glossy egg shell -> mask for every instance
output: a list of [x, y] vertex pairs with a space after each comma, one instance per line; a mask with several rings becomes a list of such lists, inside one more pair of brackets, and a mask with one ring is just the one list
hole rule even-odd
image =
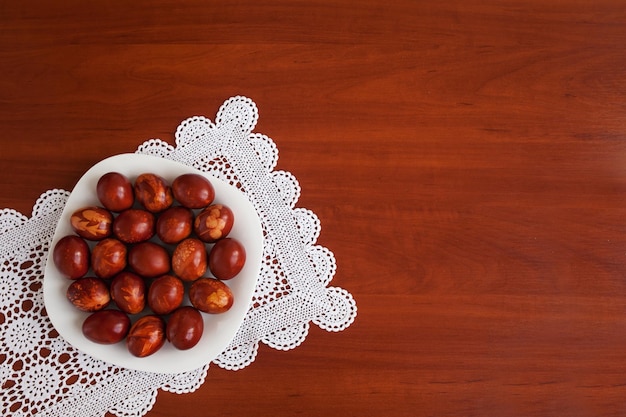
[[111, 297], [119, 309], [129, 314], [136, 314], [140, 313], [144, 310], [146, 302], [146, 287], [144, 279], [137, 275], [127, 271], [123, 271], [115, 276], [111, 281], [110, 288]]
[[171, 189], [166, 180], [162, 177], [153, 173], [145, 173], [140, 175], [135, 179], [134, 186], [135, 199], [147, 210], [153, 213], [158, 213], [163, 211], [172, 205], [174, 199], [172, 193]]
[[155, 314], [169, 314], [181, 305], [183, 301], [185, 293], [185, 288], [182, 281], [177, 277], [170, 275], [163, 275], [153, 280], [148, 289], [147, 301], [148, 305]]
[[112, 232], [113, 215], [107, 210], [101, 207], [93, 206], [92, 206], [79, 209], [72, 213], [70, 220], [71, 227], [78, 235], [88, 240], [92, 240], [94, 241], [101, 240], [110, 236]]
[[167, 322], [166, 329], [166, 337], [176, 349], [184, 350], [192, 348], [198, 343], [202, 336], [204, 327], [204, 323], [202, 315], [196, 308], [189, 306], [183, 306], [173, 312]]
[[170, 272], [170, 256], [167, 250], [163, 246], [150, 241], [139, 243], [131, 247], [128, 254], [128, 265], [137, 274], [145, 278], [156, 277]]
[[147, 315], [138, 319], [131, 327], [126, 338], [126, 345], [129, 352], [136, 357], [145, 357], [153, 354], [161, 348], [165, 342], [165, 322], [161, 317], [153, 315]]
[[175, 178], [172, 184], [172, 191], [175, 198], [182, 206], [193, 209], [198, 209], [203, 208], [212, 203], [215, 197], [215, 191], [210, 181], [202, 175], [189, 173], [190, 174], [183, 174]]
[[246, 259], [246, 254], [245, 249], [239, 241], [233, 238], [226, 238], [220, 240], [214, 244], [209, 253], [209, 268], [212, 274], [217, 278], [223, 280], [233, 279], [244, 267]]
[[82, 325], [82, 332], [85, 337], [93, 342], [100, 344], [114, 344], [123, 340], [126, 336], [130, 328], [131, 323], [130, 319], [124, 312], [117, 310], [102, 310], [91, 314], [84, 321]]
[[95, 275], [101, 278], [110, 278], [120, 272], [126, 267], [127, 261], [127, 248], [125, 244], [114, 238], [106, 238], [95, 245], [91, 252], [91, 265]]
[[224, 313], [232, 307], [234, 300], [232, 292], [228, 286], [219, 280], [211, 278], [200, 278], [192, 283], [189, 290], [189, 299], [192, 305], [199, 310], [207, 313], [216, 314]]
[[212, 243], [228, 236], [234, 224], [234, 215], [232, 211], [228, 206], [221, 204], [214, 204], [207, 207], [196, 216], [194, 223], [194, 230], [199, 239], [208, 243]]
[[69, 235], [60, 239], [55, 245], [53, 252], [53, 262], [61, 274], [71, 279], [76, 279], [84, 276], [88, 272], [90, 264], [90, 250], [88, 245], [81, 237], [73, 235]]
[[167, 209], [160, 214], [156, 222], [156, 234], [162, 242], [169, 244], [175, 244], [190, 236], [193, 230], [193, 226], [194, 216], [192, 210], [179, 206], [175, 206]]
[[131, 208], [134, 202], [134, 195], [133, 186], [130, 180], [123, 174], [116, 172], [109, 172], [100, 177], [97, 183], [96, 190], [97, 197], [103, 206], [107, 209], [114, 212], [119, 212]]
[[121, 241], [128, 244], [137, 243], [149, 240], [154, 235], [155, 229], [155, 219], [153, 214], [145, 210], [139, 209], [129, 209], [122, 212], [114, 219], [112, 229], [115, 236]]
[[77, 308], [82, 311], [91, 312], [101, 310], [109, 304], [111, 299], [108, 286], [102, 279], [95, 277], [83, 277], [72, 282], [68, 287], [66, 293], [67, 299]]
[[194, 238], [187, 238], [177, 245], [173, 252], [171, 261], [174, 273], [180, 278], [185, 281], [192, 281], [202, 276], [207, 271], [207, 251], [204, 243], [198, 239]]

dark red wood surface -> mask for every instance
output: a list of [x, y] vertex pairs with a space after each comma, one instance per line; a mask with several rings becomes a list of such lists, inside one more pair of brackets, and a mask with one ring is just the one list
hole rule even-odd
[[357, 321], [342, 333], [329, 333], [313, 326], [303, 345], [286, 353], [262, 346], [253, 365], [235, 373], [212, 366], [203, 387], [188, 395], [161, 393], [148, 416], [470, 416], [623, 416], [626, 412], [626, 9], [621, 1], [510, 0], [426, 2], [410, 0], [222, 1], [0, 1], [0, 205], [29, 214], [38, 195], [51, 188], [71, 189], [83, 172], [106, 156], [133, 151], [145, 140], [157, 137], [172, 143], [179, 122], [195, 114], [214, 118], [219, 106], [234, 94], [253, 98], [261, 113], [255, 131], [271, 136], [281, 152], [277, 169], [293, 172], [303, 189], [298, 205], [315, 211], [323, 229], [318, 242], [334, 252], [339, 267], [332, 284], [350, 290], [359, 306]]

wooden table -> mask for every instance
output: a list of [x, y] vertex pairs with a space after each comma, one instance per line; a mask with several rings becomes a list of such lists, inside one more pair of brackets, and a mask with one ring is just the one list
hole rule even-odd
[[623, 416], [626, 412], [626, 9], [621, 1], [512, 0], [427, 2], [415, 0], [225, 1], [0, 1], [0, 205], [29, 214], [38, 195], [51, 188], [70, 189], [86, 169], [106, 156], [133, 151], [144, 141], [155, 136], [172, 143], [179, 122], [196, 114], [212, 118], [224, 100], [239, 93], [255, 100], [261, 112], [256, 131], [272, 137], [280, 151], [278, 168], [294, 173], [303, 189], [298, 205], [315, 211], [323, 226], [318, 242], [334, 252], [339, 267], [332, 284], [350, 290], [359, 306], [357, 321], [344, 332], [330, 333], [313, 326], [303, 346], [284, 353], [262, 345], [254, 364], [236, 373], [213, 366], [203, 387], [188, 395], [161, 393], [149, 416], [498, 416]]

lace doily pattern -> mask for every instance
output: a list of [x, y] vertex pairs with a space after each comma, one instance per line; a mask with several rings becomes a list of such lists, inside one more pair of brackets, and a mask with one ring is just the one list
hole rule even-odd
[[[278, 148], [268, 136], [252, 132], [258, 119], [258, 108], [250, 99], [238, 96], [227, 100], [221, 107], [214, 122], [204, 117], [191, 117], [177, 128], [175, 147], [159, 139], [149, 139], [135, 151], [178, 161], [209, 173], [239, 188], [254, 205], [261, 220], [264, 234], [264, 251], [261, 272], [252, 302], [243, 324], [228, 348], [213, 362], [224, 369], [238, 370], [255, 361], [260, 342], [280, 350], [293, 349], [304, 341], [312, 324], [329, 331], [342, 331], [356, 318], [356, 304], [349, 291], [329, 285], [336, 271], [336, 264], [333, 252], [315, 243], [322, 229], [319, 220], [311, 210], [295, 207], [301, 191], [296, 178], [288, 172], [274, 170], [278, 159]], [[0, 372], [1, 399], [0, 413], [5, 416], [101, 416], [108, 411], [120, 417], [141, 417], [153, 407], [159, 389], [180, 394], [194, 391], [205, 381], [209, 364], [194, 371], [174, 375], [139, 372], [116, 367], [92, 358], [73, 348], [58, 335], [46, 315], [42, 292], [43, 273], [50, 242], [69, 193], [63, 190], [50, 190], [38, 198], [30, 218], [10, 209], [0, 210]]]

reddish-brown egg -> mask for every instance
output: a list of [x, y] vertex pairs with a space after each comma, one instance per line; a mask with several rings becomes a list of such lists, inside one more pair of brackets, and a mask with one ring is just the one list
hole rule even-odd
[[196, 216], [194, 223], [194, 230], [196, 234], [202, 241], [212, 243], [227, 236], [230, 232], [234, 223], [234, 214], [230, 208], [221, 204], [214, 204], [207, 207]]
[[171, 275], [165, 275], [155, 279], [149, 287], [147, 301], [149, 306], [155, 314], [168, 314], [170, 313], [180, 306], [184, 298], [185, 290], [183, 283], [180, 279]]
[[168, 244], [175, 244], [190, 236], [193, 228], [193, 212], [187, 208], [179, 206], [175, 206], [167, 209], [159, 215], [156, 224], [156, 233], [160, 240]]
[[205, 245], [201, 240], [194, 238], [187, 238], [178, 244], [174, 250], [172, 256], [172, 268], [175, 274], [184, 281], [193, 281], [200, 277], [206, 272], [207, 266], [207, 253]]
[[85, 277], [74, 281], [69, 285], [66, 291], [66, 297], [75, 307], [82, 311], [91, 312], [101, 310], [109, 304], [110, 300], [110, 296], [109, 289], [105, 282], [101, 279], [96, 277]]
[[110, 278], [123, 270], [126, 266], [127, 249], [125, 244], [114, 238], [106, 238], [95, 245], [91, 253], [91, 265], [95, 275], [101, 278]]
[[188, 173], [179, 176], [172, 182], [172, 191], [175, 198], [180, 204], [188, 208], [195, 209], [203, 208], [212, 203], [215, 196], [214, 188], [209, 180], [205, 177], [199, 174]]
[[115, 219], [113, 223], [113, 233], [119, 240], [125, 243], [137, 243], [145, 241], [151, 238], [154, 234], [154, 226], [155, 222], [153, 214], [145, 210], [139, 209], [129, 209], [120, 213]]
[[145, 294], [146, 292], [144, 279], [137, 275], [127, 271], [123, 271], [115, 276], [111, 282], [110, 289], [111, 297], [119, 309], [130, 314], [137, 314], [144, 310], [146, 297]]
[[80, 236], [88, 240], [101, 240], [111, 235], [112, 230], [113, 216], [109, 211], [101, 207], [94, 206], [90, 207], [85, 207], [77, 210], [70, 216], [70, 224], [74, 231]]
[[148, 241], [139, 243], [135, 245], [129, 250], [128, 257], [128, 264], [132, 270], [141, 276], [147, 278], [156, 277], [168, 273], [170, 269], [170, 258], [169, 254], [165, 248], [153, 242]]
[[144, 173], [137, 177], [134, 184], [135, 199], [149, 211], [155, 213], [163, 211], [172, 205], [173, 201], [173, 197], [171, 189], [166, 180], [161, 176], [151, 173]]
[[90, 264], [90, 252], [88, 244], [80, 237], [73, 235], [69, 235], [60, 239], [55, 245], [53, 252], [53, 262], [61, 274], [71, 279], [76, 279], [82, 277], [88, 272]]
[[125, 338], [129, 330], [131, 322], [129, 317], [123, 312], [118, 310], [101, 310], [89, 315], [84, 321], [82, 325], [82, 333], [88, 339], [93, 342], [101, 344], [114, 344], [119, 342]]
[[204, 322], [201, 314], [196, 308], [189, 306], [183, 306], [173, 312], [168, 321], [166, 327], [166, 336], [173, 346], [181, 350], [186, 350], [192, 348], [198, 343], [202, 336], [204, 328]]
[[192, 305], [199, 310], [208, 313], [217, 314], [226, 312], [232, 307], [234, 300], [232, 292], [228, 286], [219, 280], [211, 278], [200, 278], [192, 283], [189, 290], [189, 299]]
[[119, 212], [131, 208], [134, 202], [134, 195], [132, 183], [130, 181], [125, 175], [117, 172], [109, 172], [100, 177], [97, 183], [96, 192], [98, 199], [105, 208], [114, 212]]
[[153, 315], [147, 315], [138, 319], [131, 327], [126, 338], [126, 343], [128, 351], [133, 355], [137, 357], [145, 357], [153, 354], [159, 350], [163, 345], [165, 341], [165, 322], [161, 317]]
[[233, 238], [226, 238], [218, 241], [212, 248], [209, 254], [209, 269], [216, 278], [223, 280], [227, 280], [236, 276], [243, 268], [245, 264], [246, 256], [245, 248], [239, 241]]

